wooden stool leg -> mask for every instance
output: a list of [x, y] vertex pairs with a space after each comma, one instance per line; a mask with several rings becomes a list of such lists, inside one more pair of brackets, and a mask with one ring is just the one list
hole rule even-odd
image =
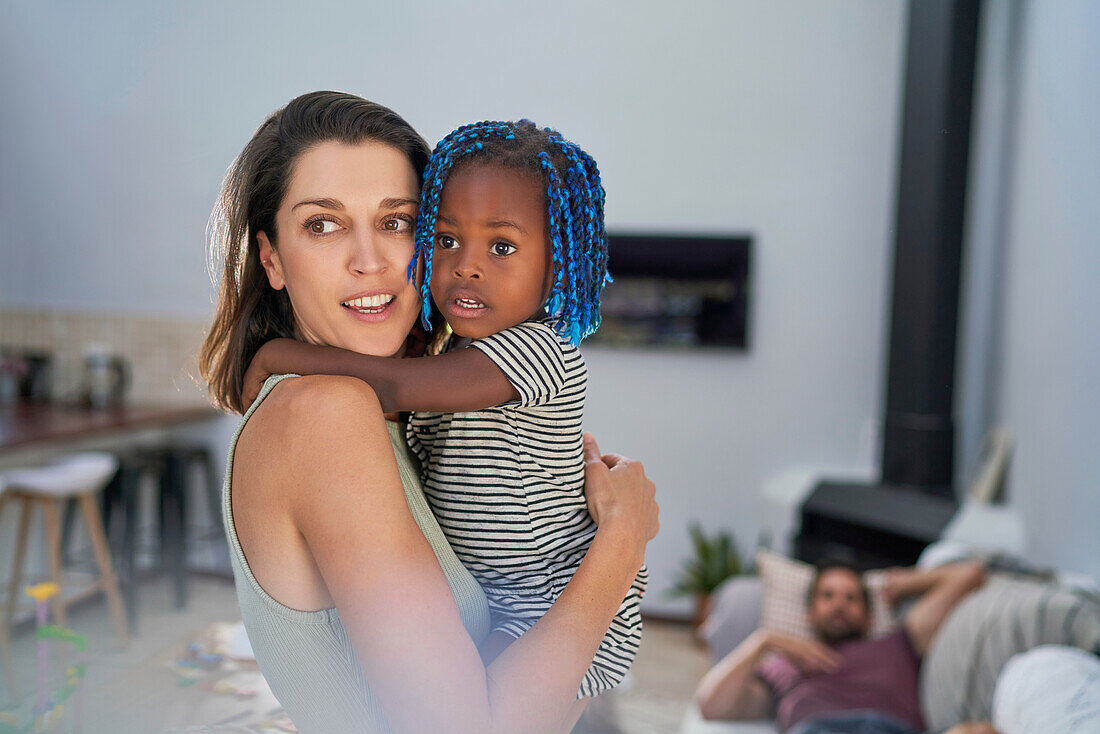
[[100, 575], [100, 581], [106, 595], [115, 627], [121, 644], [125, 645], [127, 641], [127, 628], [126, 613], [113, 567], [101, 519], [94, 495], [90, 494], [81, 494], [79, 500]]
[[67, 627], [66, 605], [62, 583], [61, 542], [61, 534], [59, 510], [60, 501], [53, 499], [41, 499], [40, 503], [42, 508], [47, 545], [47, 550], [51, 574], [51, 580], [58, 585], [59, 592], [54, 598], [54, 623], [62, 628]]
[[16, 497], [20, 503], [20, 516], [8, 595], [4, 620], [5, 629], [10, 629], [14, 616], [17, 603], [22, 594], [22, 573], [28, 539], [33, 500], [21, 495]]
[[0, 630], [0, 665], [4, 670], [4, 677], [7, 687], [8, 692], [7, 696], [0, 696], [0, 707], [15, 702], [19, 697], [13, 661], [11, 656], [9, 635], [10, 631], [6, 624]]
[[[7, 697], [10, 701], [0, 696], [0, 706], [11, 704], [19, 699], [19, 695], [10, 646], [10, 637], [11, 621], [8, 617], [0, 619], [0, 667], [3, 667], [5, 680], [8, 692]], [[5, 497], [0, 493], [0, 517], [5, 503]]]

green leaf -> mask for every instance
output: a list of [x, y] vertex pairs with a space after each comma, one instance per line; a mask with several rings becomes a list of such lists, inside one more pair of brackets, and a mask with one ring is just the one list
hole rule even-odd
[[728, 577], [741, 573], [742, 568], [739, 554], [732, 536], [728, 531], [718, 531], [713, 538], [706, 536], [698, 522], [693, 521], [687, 527], [694, 555], [683, 562], [681, 571], [669, 593], [673, 595], [702, 594], [710, 593]]

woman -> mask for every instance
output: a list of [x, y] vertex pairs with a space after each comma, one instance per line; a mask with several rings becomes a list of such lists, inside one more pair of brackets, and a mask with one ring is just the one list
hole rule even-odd
[[[273, 377], [246, 415], [230, 452], [224, 507], [242, 613], [263, 673], [301, 731], [498, 732], [568, 731], [583, 709], [574, 694], [643, 559], [645, 543], [657, 532], [657, 508], [640, 464], [612, 455], [602, 457], [590, 437], [586, 442], [586, 493], [599, 530], [585, 560], [556, 603], [540, 622], [486, 666], [476, 648], [489, 627], [484, 596], [454, 557], [423, 501], [398, 425], [384, 421], [377, 399], [366, 384], [346, 377]], [[263, 124], [230, 170], [215, 214], [214, 243], [223, 249], [225, 269], [217, 316], [202, 352], [203, 374], [220, 404], [240, 411], [245, 367], [262, 342], [281, 335], [381, 356], [403, 356], [408, 348], [419, 302], [415, 283], [407, 280], [420, 179], [429, 148], [394, 112], [351, 95], [320, 91], [297, 98]]]

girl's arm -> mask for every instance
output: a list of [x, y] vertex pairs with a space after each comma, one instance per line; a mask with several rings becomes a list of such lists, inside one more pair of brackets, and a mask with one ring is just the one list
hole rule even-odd
[[280, 464], [273, 473], [290, 494], [290, 514], [349, 633], [362, 667], [397, 732], [567, 732], [583, 708], [575, 699], [580, 683], [644, 559], [644, 545], [657, 531], [657, 510], [652, 487], [639, 463], [613, 456], [601, 458], [592, 437], [586, 439], [586, 493], [599, 530], [582, 564], [557, 601], [541, 620], [486, 667], [461, 622], [453, 596], [430, 546], [408, 510], [379, 403], [365, 382], [320, 376], [291, 381], [289, 399], [278, 401], [286, 409], [266, 417], [265, 425], [278, 427], [279, 435], [258, 437], [266, 457]]
[[481, 410], [514, 400], [519, 396], [510, 381], [488, 356], [476, 349], [463, 349], [434, 356], [400, 359], [371, 356], [334, 347], [317, 346], [282, 337], [265, 343], [250, 363], [244, 379], [244, 398], [246, 406], [254, 401], [268, 376], [282, 373], [338, 375], [359, 378], [370, 385], [385, 412], [413, 411], [460, 412]]

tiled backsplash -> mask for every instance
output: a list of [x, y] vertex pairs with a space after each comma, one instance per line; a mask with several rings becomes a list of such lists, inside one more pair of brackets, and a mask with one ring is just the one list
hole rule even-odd
[[197, 355], [209, 322], [204, 319], [135, 316], [130, 314], [0, 307], [0, 347], [48, 352], [52, 355], [52, 395], [59, 400], [77, 399], [81, 389], [85, 348], [102, 345], [112, 354], [122, 357], [130, 366], [130, 383], [125, 399], [131, 402], [193, 404], [206, 402], [206, 390], [198, 376]]

